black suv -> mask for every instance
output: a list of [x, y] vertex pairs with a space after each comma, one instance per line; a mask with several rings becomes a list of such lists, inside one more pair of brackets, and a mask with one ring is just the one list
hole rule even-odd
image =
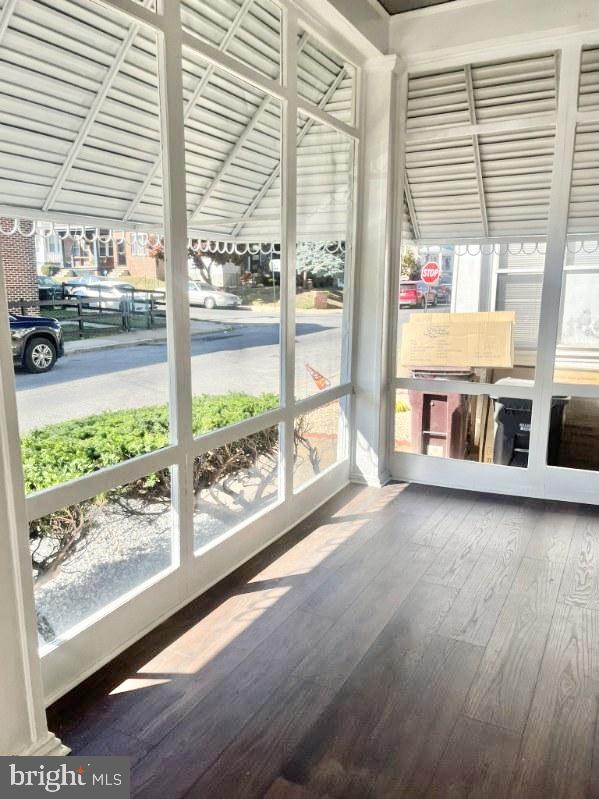
[[10, 314], [10, 324], [13, 361], [14, 365], [25, 368], [29, 372], [38, 373], [49, 372], [53, 367], [57, 359], [64, 354], [64, 346], [63, 333], [60, 323], [54, 318]]

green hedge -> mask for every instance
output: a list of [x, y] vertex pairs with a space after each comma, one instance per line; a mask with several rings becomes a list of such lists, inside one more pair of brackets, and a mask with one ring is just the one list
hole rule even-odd
[[[145, 408], [104, 413], [46, 427], [31, 432], [21, 440], [26, 491], [30, 493], [72, 480], [98, 470], [165, 447], [169, 442], [169, 422], [167, 406], [151, 406]], [[278, 397], [272, 393], [255, 396], [238, 393], [221, 395], [202, 395], [194, 398], [192, 405], [192, 421], [195, 436], [236, 423], [278, 407]]]

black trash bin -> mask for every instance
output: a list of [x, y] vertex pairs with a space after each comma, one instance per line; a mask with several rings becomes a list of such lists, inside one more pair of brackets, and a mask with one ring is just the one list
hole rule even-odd
[[[504, 465], [527, 467], [530, 444], [532, 401], [508, 397], [500, 397], [494, 400], [495, 406], [495, 422], [494, 463]], [[552, 397], [547, 458], [548, 465], [556, 465], [559, 460], [563, 414], [564, 408], [568, 401], [568, 397]]]

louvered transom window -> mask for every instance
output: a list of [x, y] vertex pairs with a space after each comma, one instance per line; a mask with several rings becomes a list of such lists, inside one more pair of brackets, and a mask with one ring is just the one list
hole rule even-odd
[[569, 234], [597, 238], [599, 231], [599, 124], [583, 124], [578, 126], [576, 134], [570, 196], [568, 230]]
[[[155, 37], [135, 23], [127, 24], [97, 4], [86, 0], [43, 2], [17, 0], [0, 42], [0, 203], [28, 210], [68, 213], [77, 208], [78, 216], [123, 218], [153, 162], [160, 156], [160, 137], [157, 54]], [[138, 208], [134, 221], [148, 220], [162, 224], [162, 207], [149, 200]]]
[[355, 68], [328, 47], [312, 37], [305, 30], [300, 30], [297, 47], [298, 79], [298, 96], [304, 100], [349, 124], [354, 123]]
[[579, 87], [579, 101], [578, 105], [580, 110], [595, 110], [599, 109], [599, 48], [589, 48], [583, 49], [581, 63], [581, 71]]
[[483, 224], [479, 199], [476, 166], [472, 137], [433, 143], [408, 144], [406, 151], [406, 167], [412, 204], [417, 222], [419, 236], [425, 238], [439, 238], [459, 232], [465, 235], [483, 235]]
[[278, 78], [280, 71], [281, 37], [281, 21], [279, 8], [269, 0], [254, 0], [250, 3], [246, 0], [182, 0], [181, 9], [181, 17], [184, 31], [198, 37], [211, 45], [226, 51], [230, 55], [260, 71], [274, 79]]
[[514, 236], [542, 236], [546, 234], [555, 139], [555, 119], [557, 100], [556, 55], [552, 53], [515, 60], [469, 65], [440, 72], [409, 76], [406, 128], [406, 200], [412, 228], [418, 237], [444, 240]]
[[[60, 219], [78, 224], [89, 217], [117, 230], [140, 226], [159, 231], [164, 223], [158, 52], [156, 35], [141, 22], [130, 20], [91, 0], [0, 0], [0, 202], [4, 215], [51, 219], [60, 212]], [[182, 61], [188, 225], [193, 235], [272, 241], [280, 239], [281, 103], [277, 96], [281, 75], [281, 7], [270, 0], [181, 0]], [[297, 41], [298, 97], [318, 112], [354, 126], [356, 68], [300, 26]], [[300, 182], [298, 202], [320, 231], [330, 225], [328, 236], [345, 235], [345, 223], [336, 225], [334, 180], [339, 173], [337, 143], [330, 138], [329, 149], [318, 138], [314, 120], [305, 116], [297, 132], [298, 166], [333, 182], [316, 193], [308, 181]], [[146, 10], [156, 10], [155, 0], [138, 0]]]

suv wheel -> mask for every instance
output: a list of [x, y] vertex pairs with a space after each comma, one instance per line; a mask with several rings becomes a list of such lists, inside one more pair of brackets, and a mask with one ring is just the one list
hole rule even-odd
[[40, 337], [34, 337], [28, 344], [25, 352], [24, 363], [26, 370], [33, 373], [42, 373], [50, 371], [53, 367], [57, 358], [56, 346], [49, 339]]
[[209, 310], [215, 309], [216, 303], [213, 297], [207, 297], [204, 302], [204, 307]]

